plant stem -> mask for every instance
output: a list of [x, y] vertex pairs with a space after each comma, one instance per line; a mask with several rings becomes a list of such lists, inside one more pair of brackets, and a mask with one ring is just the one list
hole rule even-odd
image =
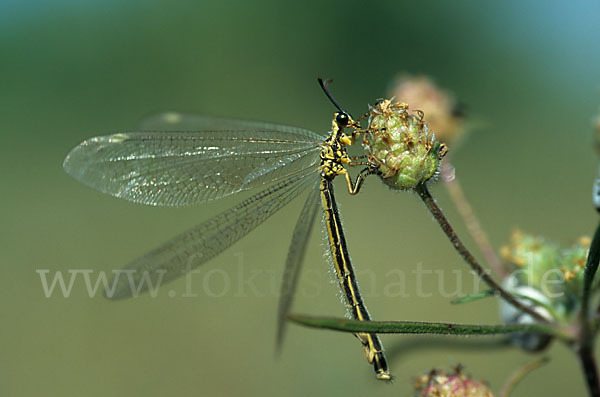
[[544, 334], [564, 338], [569, 337], [556, 328], [550, 325], [534, 323], [530, 324], [506, 324], [490, 325], [468, 324], [421, 322], [411, 321], [362, 321], [328, 317], [299, 315], [295, 314], [287, 317], [292, 321], [305, 326], [316, 328], [321, 328], [353, 333], [416, 334], [457, 335], [463, 336], [474, 335], [494, 335], [521, 332]]
[[600, 224], [599, 224], [593, 237], [588, 254], [584, 270], [584, 274], [582, 295], [581, 312], [583, 324], [587, 328], [590, 316], [589, 309], [590, 293], [595, 275], [600, 261]]
[[596, 272], [600, 261], [600, 223], [596, 230], [590, 246], [584, 270], [583, 286], [582, 290], [580, 320], [579, 345], [576, 350], [586, 381], [590, 396], [595, 397], [600, 397], [600, 383], [598, 374], [598, 370], [594, 353], [594, 339], [597, 328], [597, 320], [591, 321], [589, 308], [591, 291]]
[[493, 279], [485, 269], [478, 262], [464, 245], [455, 232], [445, 216], [431, 195], [425, 184], [420, 184], [415, 189], [430, 212], [439, 224], [457, 251], [462, 257], [471, 267], [475, 272], [489, 287], [493, 289], [507, 302], [523, 312], [528, 314], [537, 320], [543, 323], [550, 322], [531, 308], [523, 304], [514, 296], [507, 291]]
[[593, 349], [593, 344], [590, 339], [589, 343], [585, 343], [576, 351], [585, 377], [590, 397], [600, 397], [600, 385], [596, 361]]
[[464, 193], [462, 186], [455, 174], [455, 167], [448, 161], [443, 161], [441, 168], [441, 172], [445, 187], [454, 205], [458, 211], [477, 246], [494, 273], [502, 279], [508, 273], [502, 265], [491, 244], [487, 235], [483, 229]]

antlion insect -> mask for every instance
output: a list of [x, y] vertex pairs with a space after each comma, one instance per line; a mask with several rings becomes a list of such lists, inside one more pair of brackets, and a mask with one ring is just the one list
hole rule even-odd
[[[137, 203], [165, 206], [183, 206], [202, 203], [259, 187], [265, 188], [232, 208], [181, 234], [125, 266], [126, 278], [115, 276], [113, 294], [107, 294], [108, 299], [120, 299], [134, 296], [133, 284], [145, 280], [157, 285], [174, 279], [201, 265], [233, 244], [305, 190], [310, 191], [294, 230], [286, 262], [281, 291], [278, 320], [278, 347], [282, 341], [285, 319], [291, 305], [307, 243], [318, 209], [319, 196], [329, 238], [330, 252], [338, 280], [346, 301], [346, 307], [354, 320], [371, 320], [361, 295], [350, 258], [335, 199], [332, 182], [337, 176], [344, 175], [350, 195], [358, 193], [366, 176], [380, 172], [372, 164], [350, 158], [346, 150], [361, 132], [359, 123], [340, 107], [328, 90], [328, 83], [319, 78], [319, 84], [338, 111], [334, 114], [331, 133], [326, 137], [308, 130], [273, 124], [170, 113], [153, 118], [145, 125], [170, 130], [161, 132], [130, 132], [96, 137], [85, 140], [69, 153], [63, 164], [65, 171], [82, 183], [99, 191]], [[368, 361], [373, 367], [379, 380], [392, 380], [381, 343], [377, 334], [357, 333]], [[347, 167], [365, 165], [354, 183], [350, 177]], [[350, 136], [344, 133], [345, 127], [353, 130]]]

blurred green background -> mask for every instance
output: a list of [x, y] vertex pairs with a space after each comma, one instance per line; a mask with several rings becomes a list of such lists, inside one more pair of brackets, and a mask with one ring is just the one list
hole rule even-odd
[[[334, 109], [315, 83], [318, 75], [334, 78], [333, 93], [350, 112], [359, 114], [384, 94], [390, 81], [399, 72], [425, 73], [456, 94], [478, 126], [453, 156], [457, 172], [495, 247], [504, 244], [515, 226], [567, 245], [581, 235], [592, 233], [597, 218], [589, 199], [598, 161], [592, 147], [592, 118], [598, 112], [600, 79], [600, 6], [595, 2], [510, 1], [403, 2], [159, 1], [4, 1], [0, 2], [0, 118], [2, 171], [0, 313], [0, 394], [9, 396], [308, 395], [409, 395], [413, 378], [433, 367], [448, 367], [461, 363], [478, 379], [486, 379], [496, 391], [510, 374], [533, 357], [513, 349], [485, 348], [483, 339], [471, 338], [458, 345], [441, 345], [447, 339], [383, 336], [396, 382], [390, 386], [376, 382], [355, 338], [347, 335], [290, 326], [282, 356], [275, 358], [274, 345], [278, 288], [291, 231], [302, 204], [298, 199], [193, 276], [195, 298], [180, 296], [186, 287], [183, 278], [168, 286], [178, 293], [116, 302], [88, 296], [82, 278], [77, 279], [68, 299], [57, 293], [46, 299], [37, 270], [62, 271], [81, 269], [110, 272], [162, 242], [238, 201], [234, 198], [187, 209], [149, 208], [106, 196], [80, 185], [62, 171], [62, 160], [71, 148], [89, 136], [133, 129], [144, 115], [166, 109], [278, 122], [327, 132]], [[418, 297], [412, 269], [447, 270], [446, 290], [453, 291], [453, 270], [461, 270], [464, 292], [472, 291], [470, 275], [421, 203], [413, 194], [393, 194], [375, 179], [368, 180], [360, 195], [349, 198], [339, 180], [338, 195], [354, 262], [363, 274], [362, 288], [374, 318], [497, 323], [497, 303], [490, 299], [455, 308], [439, 293], [438, 278], [426, 275], [423, 289], [432, 297]], [[324, 240], [317, 231], [311, 240], [294, 312], [343, 316], [334, 278], [324, 257]], [[551, 363], [525, 379], [514, 396], [581, 395], [585, 393], [577, 362], [567, 349], [556, 344], [550, 348]], [[469, 246], [473, 246], [441, 186], [431, 188]], [[394, 296], [385, 288], [395, 268], [406, 272], [406, 297]]]

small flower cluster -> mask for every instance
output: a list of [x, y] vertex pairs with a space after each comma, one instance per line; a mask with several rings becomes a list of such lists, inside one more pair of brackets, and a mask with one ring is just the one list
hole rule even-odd
[[368, 154], [370, 161], [377, 166], [383, 181], [394, 190], [408, 190], [413, 189], [418, 185], [426, 182], [437, 175], [441, 160], [447, 152], [446, 145], [438, 141], [423, 120], [423, 113], [419, 111], [411, 112], [405, 103], [394, 102], [386, 99], [378, 102], [370, 107], [368, 124], [368, 128], [362, 143], [364, 148]]
[[[571, 248], [563, 249], [537, 236], [533, 236], [516, 230], [511, 237], [510, 244], [502, 247], [501, 252], [503, 259], [513, 274], [509, 280], [508, 287], [518, 294], [525, 295], [544, 307], [558, 321], [567, 322], [572, 314], [576, 311], [581, 295], [583, 283], [583, 271], [586, 262], [591, 240], [587, 237], [581, 237]], [[535, 298], [532, 293], [539, 295]], [[595, 287], [599, 286], [597, 281]]]
[[415, 381], [415, 396], [422, 397], [494, 397], [493, 393], [483, 382], [479, 382], [472, 379], [464, 374], [460, 365], [453, 373], [447, 374], [442, 370], [432, 370], [429, 374], [423, 375]]

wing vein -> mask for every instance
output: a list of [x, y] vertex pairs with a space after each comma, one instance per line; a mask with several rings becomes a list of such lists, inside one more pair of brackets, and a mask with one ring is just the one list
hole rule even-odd
[[[128, 264], [116, 277], [111, 284], [116, 286], [110, 299], [119, 299], [129, 297], [144, 291], [153, 286], [170, 281], [188, 272], [209, 260], [230, 246], [248, 233], [300, 194], [309, 184], [314, 183], [317, 175], [315, 171], [311, 170], [295, 176], [288, 178], [261, 191], [238, 204], [197, 226], [179, 235], [152, 251]], [[123, 272], [129, 273], [131, 277], [121, 277]]]

